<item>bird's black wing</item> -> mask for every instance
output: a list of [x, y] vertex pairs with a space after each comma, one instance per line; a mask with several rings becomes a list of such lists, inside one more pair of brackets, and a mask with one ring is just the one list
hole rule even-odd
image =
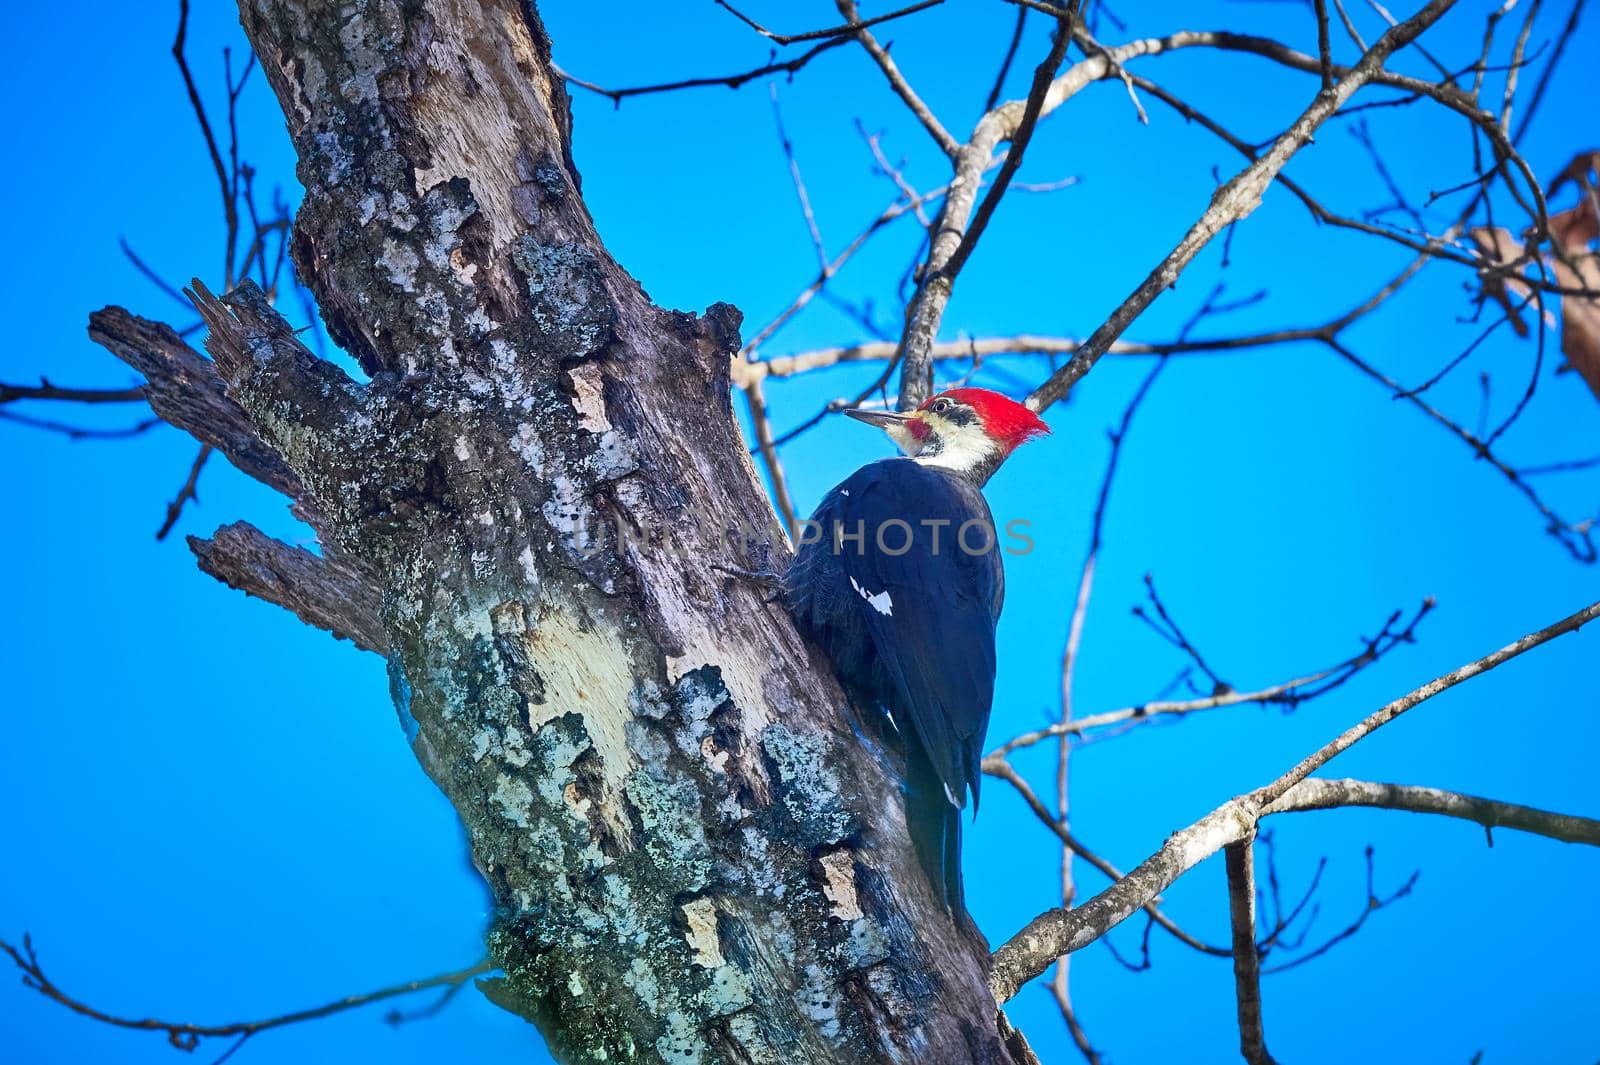
[[[894, 710], [910, 716], [909, 724], [953, 805], [964, 808], [969, 789], [976, 802], [983, 742], [991, 707], [996, 664], [994, 632], [1003, 578], [992, 518], [980, 490], [954, 475], [899, 458], [868, 465], [838, 488], [837, 512], [845, 533], [834, 544], [875, 650], [886, 687], [899, 695]], [[847, 539], [859, 530], [863, 541]]]

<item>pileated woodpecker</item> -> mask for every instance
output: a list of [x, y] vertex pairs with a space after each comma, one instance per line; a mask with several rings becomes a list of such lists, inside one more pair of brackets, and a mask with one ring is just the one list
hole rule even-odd
[[843, 686], [856, 704], [884, 711], [906, 754], [906, 817], [923, 869], [948, 910], [964, 912], [960, 857], [961, 813], [970, 794], [976, 811], [983, 742], [990, 713], [996, 667], [995, 627], [1003, 601], [1004, 577], [996, 528], [980, 489], [1017, 446], [1050, 429], [1031, 410], [993, 391], [958, 387], [933, 397], [910, 413], [848, 409], [845, 414], [886, 431], [908, 456], [870, 462], [832, 490], [800, 533], [798, 552], [784, 579], [784, 598], [800, 630], [828, 655]]

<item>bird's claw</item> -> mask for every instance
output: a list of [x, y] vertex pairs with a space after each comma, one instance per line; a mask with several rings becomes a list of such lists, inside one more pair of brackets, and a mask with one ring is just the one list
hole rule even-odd
[[753, 570], [713, 563], [711, 568], [726, 575], [730, 578], [747, 581], [766, 589], [771, 593], [766, 602], [771, 603], [781, 599], [783, 576], [767, 569]]

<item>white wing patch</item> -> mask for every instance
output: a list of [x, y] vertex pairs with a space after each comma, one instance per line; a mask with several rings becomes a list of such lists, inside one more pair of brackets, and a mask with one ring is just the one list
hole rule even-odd
[[854, 577], [850, 577], [850, 582], [853, 588], [876, 610], [881, 614], [887, 616], [892, 616], [892, 599], [888, 590], [875, 594], [871, 594], [860, 585]]

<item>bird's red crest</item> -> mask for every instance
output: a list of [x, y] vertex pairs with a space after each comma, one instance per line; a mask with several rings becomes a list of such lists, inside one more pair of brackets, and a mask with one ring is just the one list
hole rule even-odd
[[992, 390], [972, 387], [960, 387], [943, 392], [926, 400], [919, 409], [928, 410], [940, 397], [949, 398], [972, 408], [978, 415], [987, 433], [1001, 443], [1007, 454], [1033, 437], [1051, 434], [1048, 425], [1035, 413], [1022, 404]]

